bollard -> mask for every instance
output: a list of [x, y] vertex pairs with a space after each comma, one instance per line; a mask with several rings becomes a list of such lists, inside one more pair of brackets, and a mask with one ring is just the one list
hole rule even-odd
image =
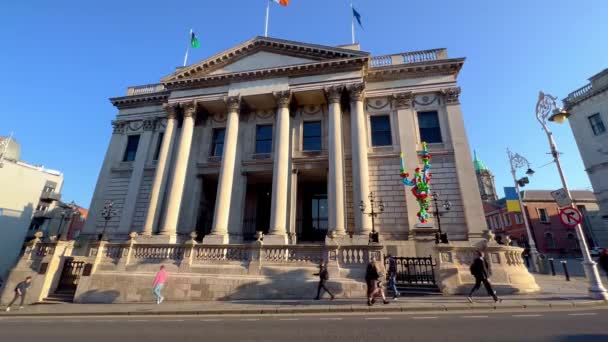
[[566, 279], [566, 281], [570, 281], [570, 278], [567, 266], [567, 261], [563, 260], [561, 262], [564, 272]]
[[549, 260], [552, 276], [555, 276], [556, 274], [554, 264], [554, 259], [552, 258], [547, 259]]

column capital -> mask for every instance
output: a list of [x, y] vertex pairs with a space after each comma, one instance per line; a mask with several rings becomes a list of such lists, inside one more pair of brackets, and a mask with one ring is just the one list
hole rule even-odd
[[188, 102], [180, 103], [181, 108], [183, 109], [183, 113], [184, 117], [195, 117], [196, 113], [197, 106], [197, 102], [195, 101], [192, 101]]
[[461, 87], [450, 87], [452, 88], [447, 88], [440, 90], [443, 95], [446, 102], [446, 104], [459, 104], [459, 96], [461, 91]]
[[238, 112], [240, 108], [241, 100], [240, 94], [236, 96], [230, 96], [224, 97], [224, 102], [226, 106], [228, 112]]
[[401, 93], [393, 94], [393, 105], [395, 109], [408, 109], [412, 107], [413, 96], [412, 92], [405, 92]]
[[113, 134], [124, 134], [126, 129], [127, 123], [124, 121], [113, 120], [111, 123], [113, 127]]
[[165, 103], [161, 106], [163, 106], [163, 108], [167, 114], [167, 118], [170, 119], [174, 119], [177, 117], [177, 113], [179, 106], [178, 104], [173, 104]]
[[340, 103], [341, 98], [344, 87], [343, 85], [338, 85], [334, 86], [331, 86], [325, 87], [324, 91], [326, 96], [329, 103]]
[[285, 91], [281, 91], [273, 92], [273, 94], [277, 102], [278, 107], [281, 108], [286, 108], [289, 106], [291, 99], [292, 94], [291, 91], [287, 90]]
[[350, 97], [351, 102], [362, 101], [363, 101], [365, 95], [364, 92], [365, 88], [365, 84], [364, 82], [360, 82], [360, 83], [353, 84], [348, 87], [348, 89]]

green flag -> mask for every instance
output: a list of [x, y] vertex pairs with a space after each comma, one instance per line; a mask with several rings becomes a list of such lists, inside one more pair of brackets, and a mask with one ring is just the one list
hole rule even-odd
[[198, 48], [200, 47], [200, 43], [194, 32], [191, 32], [191, 41], [190, 43], [192, 48]]

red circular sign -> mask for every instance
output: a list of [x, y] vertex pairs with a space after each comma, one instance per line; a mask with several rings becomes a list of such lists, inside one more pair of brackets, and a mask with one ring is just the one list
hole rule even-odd
[[582, 217], [581, 213], [578, 209], [571, 207], [567, 207], [569, 208], [564, 208], [560, 210], [560, 219], [563, 224], [570, 227], [573, 227], [581, 223], [582, 219]]

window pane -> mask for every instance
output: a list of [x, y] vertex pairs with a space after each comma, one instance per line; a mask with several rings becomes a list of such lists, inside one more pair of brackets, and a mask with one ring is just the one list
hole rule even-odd
[[140, 136], [138, 135], [132, 135], [128, 137], [127, 145], [123, 159], [123, 161], [134, 161], [135, 159], [136, 154], [138, 146]]
[[391, 137], [390, 120], [389, 116], [373, 116], [370, 118], [371, 130], [372, 142], [372, 146], [384, 146], [391, 145], [392, 143]]
[[158, 160], [160, 152], [160, 151], [164, 137], [164, 132], [160, 132], [158, 137], [158, 141], [156, 149], [153, 160]]
[[421, 140], [428, 143], [438, 143], [442, 142], [440, 127], [438, 117], [437, 111], [431, 111], [427, 112], [418, 112], [418, 121]]
[[255, 153], [271, 153], [272, 149], [272, 142], [270, 141], [257, 141], [256, 144]]
[[605, 131], [605, 127], [601, 117], [599, 113], [593, 115], [588, 118], [592, 128], [594, 135], [598, 135], [604, 133]]
[[319, 121], [314, 121], [312, 122], [304, 122], [303, 127], [304, 138], [305, 137], [320, 137], [321, 135], [321, 122]]
[[271, 140], [272, 138], [272, 126], [270, 125], [259, 125], [261, 126], [257, 126], [256, 140]]
[[306, 151], [320, 151], [321, 149], [321, 144], [320, 137], [304, 137], [303, 142], [303, 150]]
[[255, 153], [272, 153], [272, 125], [261, 125], [256, 127], [256, 142]]
[[225, 128], [215, 128], [214, 131], [213, 138], [212, 151], [211, 151], [213, 156], [222, 156], [223, 152], [224, 141], [225, 133]]

